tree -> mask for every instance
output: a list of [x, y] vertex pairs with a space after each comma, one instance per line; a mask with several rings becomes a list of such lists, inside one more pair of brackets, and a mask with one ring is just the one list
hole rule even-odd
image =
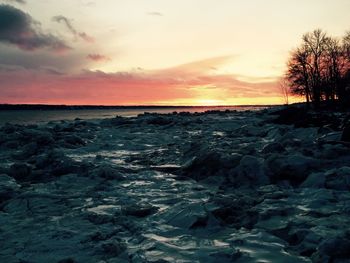
[[279, 83], [280, 90], [283, 98], [284, 100], [285, 105], [288, 105], [289, 103], [289, 92], [290, 94], [289, 87], [289, 83], [285, 80], [287, 79], [282, 78]]
[[297, 49], [291, 53], [291, 57], [288, 63], [288, 68], [286, 74], [286, 80], [290, 87], [290, 93], [298, 95], [305, 96], [308, 105], [311, 99], [310, 84], [310, 77], [308, 69], [308, 51], [303, 47]]
[[321, 101], [341, 102], [343, 104], [349, 104], [350, 100], [350, 31], [346, 33], [345, 37], [341, 41], [337, 38], [331, 37], [321, 30], [317, 29], [312, 32], [307, 33], [303, 35], [301, 45], [291, 53], [289, 60], [285, 78], [289, 85], [292, 94], [305, 96], [307, 103], [312, 102], [316, 108], [319, 107]]
[[328, 38], [325, 32], [324, 33], [321, 29], [317, 29], [312, 32], [307, 33], [302, 37], [304, 47], [307, 52], [308, 57], [307, 57], [309, 73], [310, 77], [311, 85], [311, 91], [315, 107], [319, 107], [321, 99], [322, 80], [321, 67], [321, 61], [324, 53], [326, 49], [326, 45]]

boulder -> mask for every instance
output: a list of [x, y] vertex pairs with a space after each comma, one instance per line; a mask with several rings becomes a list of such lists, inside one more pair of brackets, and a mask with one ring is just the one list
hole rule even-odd
[[9, 175], [17, 180], [23, 181], [28, 180], [31, 175], [32, 171], [31, 167], [28, 165], [24, 163], [16, 163], [12, 165], [9, 170]]
[[345, 126], [342, 133], [341, 140], [346, 142], [350, 142], [350, 124], [349, 124]]
[[285, 151], [285, 149], [282, 144], [277, 142], [273, 142], [273, 143], [268, 144], [263, 147], [262, 152], [263, 153], [265, 154], [270, 153], [281, 153]]
[[228, 178], [232, 183], [237, 186], [248, 186], [252, 187], [264, 185], [268, 184], [270, 180], [268, 176], [269, 172], [264, 159], [249, 155], [246, 155], [241, 159], [239, 164], [234, 170], [233, 174]]
[[326, 172], [326, 180], [325, 184], [326, 188], [331, 189], [347, 191], [350, 190], [350, 167], [342, 167], [338, 169], [329, 170], [331, 171]]
[[350, 257], [350, 241], [349, 237], [344, 236], [341, 236], [337, 237], [329, 238], [321, 242], [321, 243], [317, 249], [317, 251], [312, 257], [313, 262], [349, 262], [348, 260]]
[[294, 154], [286, 156], [281, 156], [276, 154], [272, 156], [268, 159], [268, 164], [272, 172], [271, 177], [271, 181], [276, 182], [286, 180], [290, 182], [293, 185], [300, 185], [307, 177], [313, 169], [319, 167], [319, 162], [314, 159], [310, 157], [307, 157], [301, 154]]
[[99, 166], [94, 172], [94, 174], [98, 177], [103, 178], [109, 180], [122, 180], [126, 178], [116, 169], [108, 165], [102, 164], [104, 165]]
[[309, 188], [324, 188], [325, 186], [326, 181], [326, 177], [325, 173], [321, 172], [316, 172], [318, 173], [311, 173], [307, 178], [300, 186], [300, 187]]
[[21, 187], [17, 184], [15, 179], [5, 174], [1, 174], [0, 177], [0, 203], [2, 203], [2, 202], [12, 198], [19, 189]]
[[158, 210], [158, 208], [151, 205], [145, 204], [147, 205], [141, 205], [133, 204], [131, 205], [123, 206], [121, 210], [122, 214], [126, 216], [132, 216], [141, 218], [146, 217], [154, 213]]

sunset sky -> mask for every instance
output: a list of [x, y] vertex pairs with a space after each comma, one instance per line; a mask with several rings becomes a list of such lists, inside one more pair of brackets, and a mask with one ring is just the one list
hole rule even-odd
[[206, 105], [271, 104], [283, 103], [277, 81], [283, 73], [290, 50], [297, 46], [303, 33], [320, 28], [335, 36], [342, 36], [350, 27], [349, 13], [350, 0], [170, 0], [0, 0], [0, 103], [90, 104], [123, 105]]

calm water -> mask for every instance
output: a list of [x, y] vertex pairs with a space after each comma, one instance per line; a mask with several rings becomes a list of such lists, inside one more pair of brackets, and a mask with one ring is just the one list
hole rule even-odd
[[50, 121], [69, 120], [73, 120], [77, 118], [88, 120], [91, 119], [112, 118], [116, 116], [133, 117], [146, 112], [167, 113], [171, 113], [175, 111], [180, 112], [203, 112], [209, 110], [225, 110], [227, 109], [240, 111], [249, 110], [257, 110], [265, 108], [267, 107], [257, 106], [232, 106], [230, 107], [199, 107], [183, 108], [179, 107], [173, 108], [158, 108], [154, 109], [148, 108], [128, 109], [130, 108], [120, 109], [106, 109], [72, 110], [0, 110], [0, 125], [7, 123], [28, 124], [49, 122]]

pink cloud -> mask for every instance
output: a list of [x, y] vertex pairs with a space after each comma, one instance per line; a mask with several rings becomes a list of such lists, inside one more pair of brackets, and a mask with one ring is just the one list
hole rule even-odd
[[108, 57], [100, 54], [88, 54], [87, 59], [98, 62], [103, 61], [107, 61], [112, 60]]
[[251, 83], [238, 80], [233, 75], [220, 75], [210, 73], [209, 64], [203, 62], [192, 63], [177, 67], [155, 71], [128, 72], [106, 73], [99, 71], [85, 71], [79, 74], [69, 75], [50, 74], [47, 70], [36, 71], [20, 69], [12, 70], [0, 70], [0, 80], [2, 84], [0, 88], [0, 103], [30, 103], [85, 104], [127, 105], [154, 104], [171, 101], [188, 100], [207, 95], [222, 100], [229, 98], [248, 98], [279, 97], [280, 93], [277, 83], [273, 81], [260, 83]]

